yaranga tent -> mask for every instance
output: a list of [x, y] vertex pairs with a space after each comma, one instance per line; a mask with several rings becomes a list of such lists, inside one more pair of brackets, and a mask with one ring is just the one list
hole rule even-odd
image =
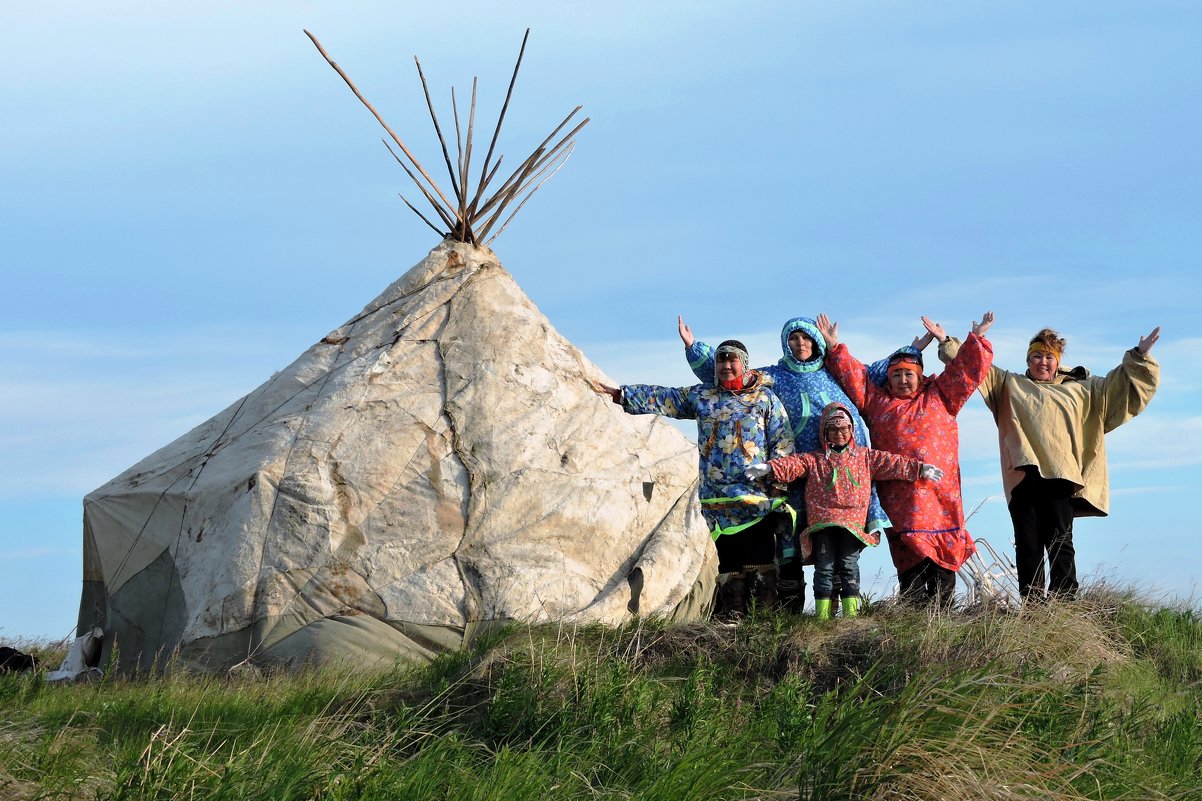
[[494, 620], [622, 623], [634, 614], [692, 620], [708, 613], [717, 561], [698, 505], [696, 446], [658, 417], [630, 417], [592, 388], [611, 381], [553, 328], [482, 241], [510, 202], [534, 192], [539, 176], [570, 151], [572, 132], [551, 148], [540, 147], [489, 200], [482, 200], [489, 158], [473, 200], [466, 189], [472, 126], [463, 145], [456, 111], [458, 171], [448, 161], [456, 202], [438, 203], [441, 192], [410, 157], [433, 191], [414, 177], [448, 230], [445, 240], [355, 316], [235, 404], [89, 494], [84, 501], [84, 581], [79, 630], [103, 629], [106, 653], [116, 647], [122, 669], [143, 669], [168, 656], [208, 670], [335, 659], [366, 663], [425, 658], [457, 646]]

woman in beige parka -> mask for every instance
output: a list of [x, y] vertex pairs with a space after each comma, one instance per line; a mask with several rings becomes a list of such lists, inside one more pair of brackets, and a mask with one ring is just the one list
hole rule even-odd
[[1060, 369], [1060, 362], [1066, 342], [1055, 331], [1045, 328], [1031, 339], [1027, 355], [1027, 370], [1021, 375], [992, 366], [979, 389], [998, 426], [1002, 476], [1014, 529], [1018, 582], [1023, 599], [1043, 599], [1045, 591], [1044, 553], [1049, 563], [1048, 591], [1055, 597], [1073, 598], [1078, 588], [1072, 526], [1075, 517], [1108, 515], [1109, 505], [1104, 435], [1144, 411], [1159, 383], [1159, 363], [1148, 353], [1161, 334], [1159, 326], [1124, 354], [1121, 364], [1102, 377], [1090, 376], [1086, 368]]

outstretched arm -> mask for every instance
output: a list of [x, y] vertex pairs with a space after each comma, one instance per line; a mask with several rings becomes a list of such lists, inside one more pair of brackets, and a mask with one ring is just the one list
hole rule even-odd
[[612, 401], [616, 404], [621, 405], [622, 401], [622, 391], [620, 387], [613, 387], [597, 382], [596, 386], [600, 388], [604, 393], [608, 394]]

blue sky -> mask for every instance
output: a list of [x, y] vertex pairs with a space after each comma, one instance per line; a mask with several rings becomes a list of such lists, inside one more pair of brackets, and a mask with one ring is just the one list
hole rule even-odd
[[[871, 358], [911, 339], [925, 313], [961, 336], [986, 308], [998, 315], [992, 334], [999, 366], [1020, 370], [1027, 337], [1048, 324], [1070, 340], [1065, 360], [1103, 373], [1158, 323], [1163, 386], [1145, 415], [1109, 436], [1112, 516], [1078, 522], [1077, 543], [1082, 571], [1166, 597], [1197, 593], [1196, 533], [1189, 522], [1202, 474], [1202, 416], [1197, 412], [1202, 339], [1194, 325], [1201, 291], [1202, 73], [1196, 66], [1202, 7], [1193, 2], [829, 2], [800, 3], [457, 3], [454, 17], [436, 4], [275, 2], [11, 4], [2, 14], [8, 68], [0, 73], [0, 249], [7, 300], [0, 337], [0, 637], [64, 637], [72, 632], [80, 589], [82, 496], [248, 392], [354, 313], [438, 242], [395, 196], [412, 188], [380, 143], [381, 130], [301, 33], [311, 29], [431, 171], [441, 163], [411, 57], [419, 56], [445, 119], [452, 84], [461, 98], [480, 77], [479, 119], [495, 120], [523, 30], [533, 30], [500, 147], [508, 164], [521, 159], [577, 103], [591, 118], [568, 165], [529, 203], [493, 248], [551, 322], [612, 376], [623, 382], [691, 383], [674, 327], [679, 312], [704, 339], [743, 338], [760, 365], [779, 358], [779, 324], [795, 314], [829, 313], [856, 354]], [[984, 505], [969, 525], [974, 534], [1008, 549], [1009, 521], [1001, 497], [995, 429], [978, 397], [961, 415], [965, 498]], [[891, 569], [884, 549], [863, 556], [864, 576], [885, 588]]]

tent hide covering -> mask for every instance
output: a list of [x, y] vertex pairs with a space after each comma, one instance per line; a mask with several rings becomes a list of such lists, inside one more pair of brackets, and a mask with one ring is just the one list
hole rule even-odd
[[167, 658], [203, 670], [340, 661], [367, 666], [425, 659], [461, 646], [482, 628], [502, 620], [620, 624], [636, 614], [689, 621], [707, 615], [716, 575], [716, 556], [697, 502], [697, 449], [682, 433], [655, 416], [629, 416], [590, 386], [611, 381], [551, 326], [487, 247], [446, 239], [358, 314], [242, 399], [94, 491], [84, 499], [84, 579], [78, 630], [104, 629], [104, 660], [115, 647], [120, 670], [145, 670]]

